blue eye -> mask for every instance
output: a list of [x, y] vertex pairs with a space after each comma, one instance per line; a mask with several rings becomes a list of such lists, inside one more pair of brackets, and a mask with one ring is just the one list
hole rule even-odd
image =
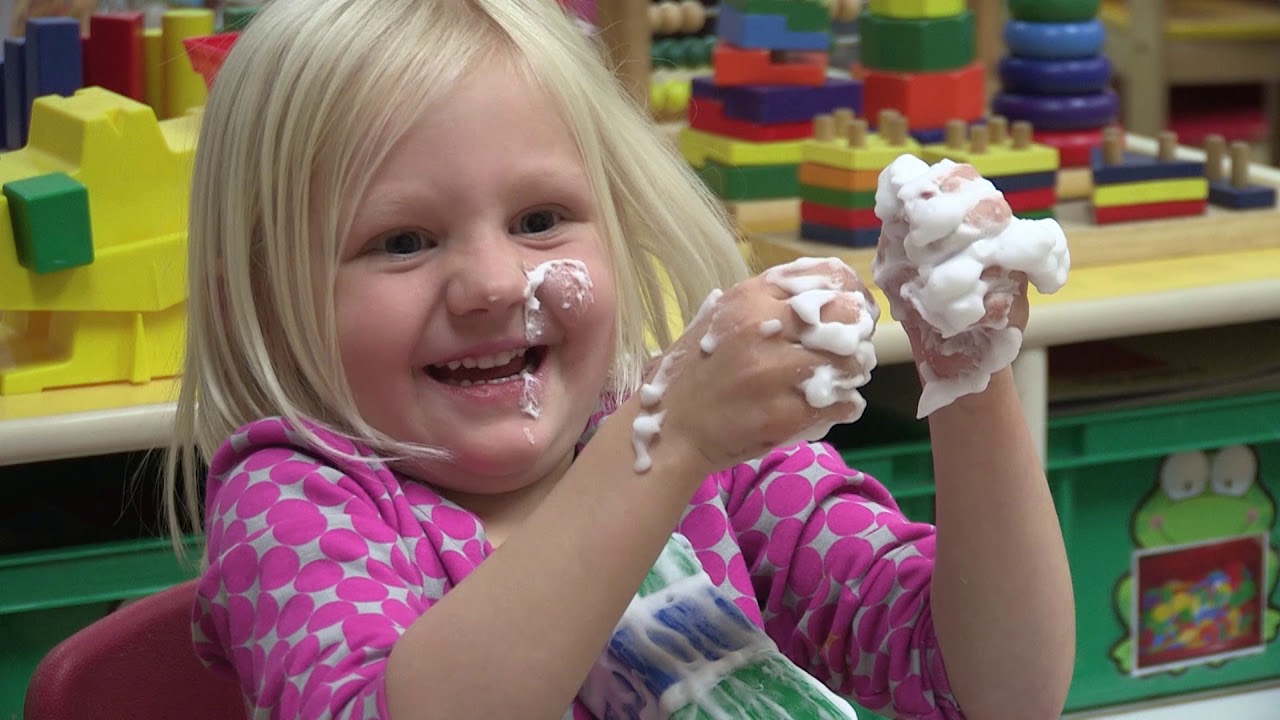
[[560, 214], [554, 210], [544, 209], [527, 213], [521, 216], [515, 229], [515, 233], [526, 235], [536, 235], [548, 232], [555, 228], [561, 219]]
[[381, 241], [381, 250], [390, 255], [404, 256], [418, 253], [430, 248], [431, 242], [419, 231], [401, 231], [384, 237]]

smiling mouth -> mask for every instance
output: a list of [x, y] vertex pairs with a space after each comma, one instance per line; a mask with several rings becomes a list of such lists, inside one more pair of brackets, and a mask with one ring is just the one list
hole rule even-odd
[[469, 387], [475, 385], [496, 385], [519, 380], [523, 375], [535, 373], [546, 358], [547, 346], [536, 346], [484, 357], [468, 358], [441, 364], [426, 366], [425, 371], [431, 378], [444, 384], [461, 387]]

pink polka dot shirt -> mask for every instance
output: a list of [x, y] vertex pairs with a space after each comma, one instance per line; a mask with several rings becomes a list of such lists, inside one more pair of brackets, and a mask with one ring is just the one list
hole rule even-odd
[[[387, 718], [384, 670], [393, 645], [406, 629], [481, 563], [492, 549], [477, 518], [426, 486], [397, 475], [365, 449], [320, 431], [327, 448], [309, 442], [280, 418], [251, 423], [229, 439], [211, 461], [206, 503], [208, 567], [200, 579], [194, 614], [195, 649], [208, 665], [235, 672], [253, 718]], [[935, 528], [906, 520], [882, 484], [849, 468], [826, 444], [799, 444], [775, 450], [763, 458], [708, 477], [692, 499], [677, 529], [688, 539], [710, 581], [773, 639], [782, 653], [838, 693], [889, 717], [948, 719], [963, 717], [952, 695], [936, 643], [930, 611], [930, 584], [935, 552]], [[613, 715], [607, 707], [592, 707], [579, 696], [564, 718], [583, 720]]]

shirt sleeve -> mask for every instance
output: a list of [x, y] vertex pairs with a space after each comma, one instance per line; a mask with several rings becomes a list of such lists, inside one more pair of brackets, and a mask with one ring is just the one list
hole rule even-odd
[[870, 477], [850, 469], [828, 444], [802, 444], [778, 449], [761, 460], [736, 467], [729, 483], [726, 508], [741, 546], [764, 617], [766, 630], [788, 657], [829, 686], [867, 708], [889, 716], [949, 720], [963, 717], [953, 698], [936, 641], [930, 609], [930, 590], [935, 554], [935, 530], [932, 525], [907, 521], [884, 486]]
[[252, 718], [324, 719], [388, 717], [384, 669], [396, 639], [445, 591], [441, 563], [412, 517], [369, 477], [358, 479], [288, 448], [261, 448], [252, 453], [213, 483], [207, 505], [208, 565], [199, 582], [195, 610], [196, 652], [211, 665], [227, 664], [236, 674]]

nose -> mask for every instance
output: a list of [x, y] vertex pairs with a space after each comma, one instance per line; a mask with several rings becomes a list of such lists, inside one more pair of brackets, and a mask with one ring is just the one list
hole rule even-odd
[[483, 234], [474, 234], [450, 246], [449, 272], [445, 295], [446, 307], [452, 315], [461, 316], [473, 313], [503, 311], [523, 304], [527, 281], [520, 248], [506, 236], [505, 232], [487, 232]]

